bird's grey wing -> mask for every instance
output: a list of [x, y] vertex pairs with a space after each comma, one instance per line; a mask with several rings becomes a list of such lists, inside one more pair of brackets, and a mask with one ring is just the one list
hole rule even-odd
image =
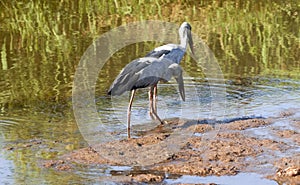
[[166, 55], [171, 52], [169, 51], [171, 50], [161, 50], [155, 51], [157, 50], [153, 50], [151, 51], [148, 53], [147, 53], [145, 57], [149, 57], [160, 58], [161, 56]]
[[120, 95], [124, 93], [125, 91], [129, 91], [132, 90], [135, 83], [138, 80], [139, 76], [138, 72], [142, 70], [144, 68], [151, 64], [152, 60], [150, 59], [141, 58], [134, 60], [125, 66], [120, 73], [116, 78], [110, 87], [107, 94], [110, 95]]
[[149, 65], [142, 69], [139, 73], [139, 78], [136, 82], [133, 88], [135, 89], [139, 88], [143, 88], [155, 85], [161, 80], [166, 80], [167, 82], [170, 78], [171, 77], [167, 78], [165, 74], [169, 72], [167, 70], [168, 68], [168, 63], [164, 62], [161, 62], [161, 60], [155, 58], [151, 58], [153, 59], [150, 65]]
[[133, 89], [143, 88], [151, 86], [157, 84], [161, 79], [161, 77], [155, 76], [149, 76], [147, 77], [139, 78], [135, 84], [134, 83]]
[[151, 59], [139, 58], [137, 59], [136, 59], [127, 64], [122, 70], [118, 76], [119, 78], [119, 76], [123, 76], [130, 73], [134, 72], [134, 73], [138, 72], [142, 69], [146, 67], [152, 63], [152, 60]]
[[174, 44], [167, 44], [156, 48], [148, 53], [147, 53], [145, 57], [150, 57], [159, 58], [165, 55], [167, 55], [175, 49], [179, 48], [178, 47], [178, 45]]

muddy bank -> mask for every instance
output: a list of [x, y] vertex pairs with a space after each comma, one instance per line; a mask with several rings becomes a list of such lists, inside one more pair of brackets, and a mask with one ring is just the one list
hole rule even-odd
[[[161, 182], [170, 177], [185, 175], [206, 176], [215, 175], [219, 176], [250, 172], [260, 174], [267, 178], [277, 181], [278, 183], [299, 184], [300, 180], [300, 157], [299, 153], [300, 123], [300, 118], [291, 113], [286, 112], [281, 114], [278, 118], [261, 119], [252, 119], [238, 120], [218, 125], [218, 127], [198, 121], [173, 119], [168, 121], [168, 125], [156, 127], [152, 130], [139, 133], [139, 137], [127, 140], [115, 141], [77, 150], [69, 154], [61, 156], [58, 160], [45, 161], [42, 165], [46, 168], [53, 168], [57, 170], [76, 170], [74, 164], [95, 165], [101, 165], [134, 166], [129, 170], [111, 171], [111, 181], [120, 182]], [[173, 142], [178, 142], [176, 146], [181, 146], [176, 150], [165, 149], [167, 143]], [[192, 131], [193, 135], [183, 135], [189, 137], [173, 136], [182, 130], [186, 134]], [[280, 124], [282, 122], [288, 122], [290, 127]]]

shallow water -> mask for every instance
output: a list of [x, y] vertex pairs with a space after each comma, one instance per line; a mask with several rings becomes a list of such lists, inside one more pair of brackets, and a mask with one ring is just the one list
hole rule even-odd
[[[189, 79], [185, 80], [186, 101], [182, 101], [177, 90], [176, 84], [163, 84], [159, 86], [158, 107], [158, 113], [163, 119], [167, 118], [178, 117], [185, 119], [214, 119], [221, 122], [225, 122], [232, 119], [247, 117], [260, 117], [267, 118], [280, 116], [281, 112], [300, 108], [300, 86], [299, 82], [294, 80], [263, 78], [255, 77], [257, 78], [247, 78], [248, 83], [252, 83], [248, 86], [235, 85], [233, 81], [227, 81], [226, 84], [211, 84], [203, 82], [202, 83], [194, 82], [199, 79]], [[103, 105], [107, 100], [104, 98], [98, 98], [97, 101], [99, 116], [103, 124], [109, 124], [114, 123], [117, 130], [126, 128], [127, 116], [127, 109], [129, 96], [129, 92], [121, 97], [112, 97], [112, 103], [107, 105], [103, 110]], [[134, 100], [131, 117], [132, 125], [144, 125], [151, 124], [152, 120], [149, 114], [149, 107], [148, 103], [147, 90], [137, 91], [137, 95]], [[211, 94], [212, 88], [216, 89], [220, 92], [225, 91], [225, 99], [212, 99]]]
[[[74, 172], [61, 172], [51, 169], [44, 169], [41, 165], [41, 161], [56, 158], [61, 155], [88, 145], [78, 129], [72, 110], [72, 86], [76, 69], [81, 57], [89, 46], [102, 34], [116, 27], [137, 21], [150, 20], [160, 20], [173, 22], [179, 25], [184, 21], [189, 21], [193, 28], [193, 32], [207, 44], [214, 54], [225, 78], [224, 83], [219, 83], [222, 79], [210, 79], [191, 57], [186, 56], [181, 64], [185, 72], [186, 102], [181, 101], [175, 81], [159, 85], [158, 112], [162, 118], [178, 117], [192, 119], [214, 119], [222, 121], [243, 117], [277, 117], [282, 111], [300, 108], [299, 17], [298, 1], [288, 3], [272, 1], [262, 4], [255, 1], [218, 1], [179, 3], [167, 3], [159, 2], [155, 4], [123, 1], [119, 3], [114, 1], [108, 3], [81, 1], [50, 2], [46, 1], [31, 1], [29, 2], [0, 2], [0, 60], [0, 147], [4, 149], [0, 153], [0, 184], [55, 184], [58, 178], [62, 184], [71, 183], [100, 183], [103, 177], [111, 176], [111, 171], [116, 169], [126, 171], [128, 167], [94, 166], [96, 167], [78, 166]], [[108, 88], [121, 69], [130, 61], [145, 54], [162, 43], [147, 42], [127, 45], [109, 59], [100, 72], [96, 88], [95, 100], [101, 124], [108, 125], [111, 131], [121, 131], [120, 138], [126, 137], [126, 111], [128, 103], [128, 94], [112, 98], [105, 95]], [[139, 90], [134, 101], [132, 116], [132, 124], [141, 128], [154, 125], [148, 114], [147, 90]], [[165, 183], [201, 181], [206, 182], [210, 180], [217, 183], [221, 181], [216, 177], [196, 177], [185, 176], [170, 180]], [[277, 137], [269, 134], [269, 130], [253, 130], [253, 134], [258, 137]], [[249, 174], [239, 174], [236, 179], [252, 178], [258, 180], [261, 175]], [[281, 120], [274, 125], [278, 127], [295, 128]], [[229, 177], [220, 177], [224, 181], [229, 182]], [[222, 92], [221, 96], [214, 96], [214, 92]], [[272, 183], [264, 178], [261, 182]], [[97, 127], [94, 132], [102, 131]]]
[[[236, 119], [253, 118], [266, 118], [279, 117], [281, 112], [299, 109], [300, 102], [299, 95], [299, 83], [294, 80], [265, 78], [259, 77], [245, 79], [251, 85], [243, 86], [236, 84], [236, 81], [229, 80], [224, 84], [214, 84], [195, 78], [185, 77], [186, 101], [182, 101], [177, 90], [176, 84], [174, 82], [159, 85], [158, 108], [158, 114], [164, 119], [179, 117], [183, 119], [210, 120], [215, 123], [215, 121], [220, 124], [226, 122], [232, 121]], [[95, 135], [97, 142], [101, 142], [101, 133], [105, 127], [108, 131], [113, 132], [117, 132], [119, 137], [114, 139], [122, 139], [126, 138], [127, 116], [127, 109], [129, 97], [129, 92], [121, 96], [108, 98], [100, 95], [96, 100], [96, 103], [101, 124], [93, 128], [91, 134]], [[131, 125], [133, 125], [133, 137], [137, 136], [137, 131], [154, 128], [158, 123], [153, 121], [149, 115], [149, 111], [147, 89], [143, 89], [138, 91], [134, 101], [131, 116]], [[223, 92], [225, 96], [215, 97], [211, 97], [212, 91]], [[84, 126], [90, 127], [85, 122]]]
[[274, 181], [265, 179], [260, 175], [253, 173], [241, 173], [235, 176], [227, 176], [213, 177], [215, 176], [205, 177], [189, 176], [185, 175], [175, 180], [170, 179], [166, 180], [167, 184], [182, 183], [200, 183], [198, 182], [205, 183], [214, 183], [220, 185], [237, 185], [241, 184], [241, 179], [243, 179], [243, 184], [248, 185], [256, 184], [259, 185], [274, 185], [278, 184]]

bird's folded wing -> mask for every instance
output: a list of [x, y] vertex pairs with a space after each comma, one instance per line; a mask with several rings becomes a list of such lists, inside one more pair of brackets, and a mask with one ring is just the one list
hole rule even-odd
[[140, 58], [135, 60], [134, 60], [125, 66], [120, 73], [116, 78], [110, 87], [110, 88], [108, 91], [108, 95], [120, 95], [124, 93], [126, 91], [130, 91], [139, 77], [139, 76], [138, 72], [150, 65], [153, 61], [154, 58]]

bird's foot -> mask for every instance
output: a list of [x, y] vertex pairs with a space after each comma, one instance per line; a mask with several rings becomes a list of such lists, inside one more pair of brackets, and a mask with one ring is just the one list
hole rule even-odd
[[161, 124], [169, 124], [168, 121], [164, 120], [163, 120]]
[[169, 124], [169, 122], [165, 120], [161, 120], [160, 122], [162, 126], [163, 125]]
[[156, 120], [160, 122], [162, 126], [164, 123], [165, 125], [165, 121], [161, 121], [163, 120], [158, 116], [156, 112], [150, 111], [149, 114], [152, 119], [152, 120]]

